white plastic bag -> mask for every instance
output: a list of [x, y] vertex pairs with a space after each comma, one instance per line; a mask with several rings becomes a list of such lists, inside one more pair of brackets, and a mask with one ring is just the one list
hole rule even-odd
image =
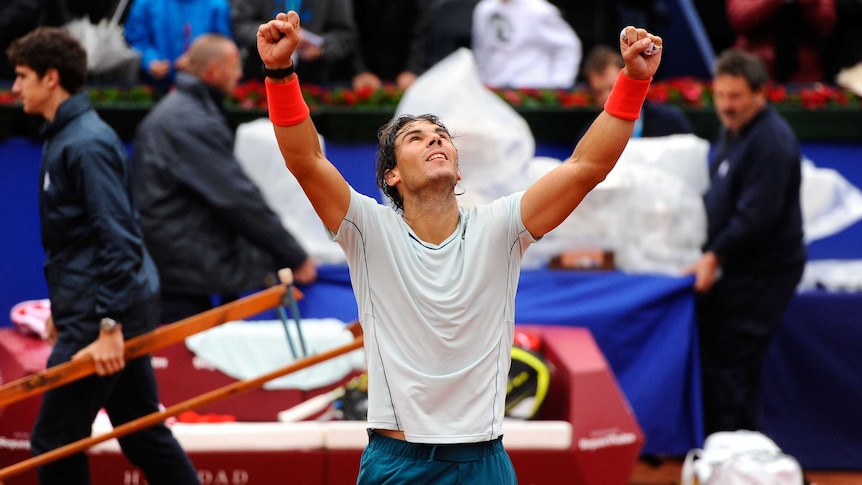
[[436, 64], [422, 75], [405, 93], [398, 106], [395, 115], [432, 113], [438, 116], [453, 136], [453, 143], [458, 151], [459, 167], [462, 177], [459, 184], [465, 193], [457, 198], [460, 205], [466, 207], [482, 204], [526, 187], [523, 181], [523, 170], [535, 154], [535, 140], [526, 121], [508, 104], [481, 83], [472, 52], [465, 48], [460, 48]]
[[[240, 124], [236, 131], [234, 154], [243, 169], [252, 181], [257, 185], [269, 206], [276, 212], [285, 228], [292, 234], [313, 258], [320, 262], [328, 264], [343, 264], [346, 260], [340, 246], [329, 238], [319, 217], [296, 179], [286, 168], [272, 128], [272, 124], [268, 118], [260, 118], [253, 121]], [[319, 135], [321, 148], [325, 150], [325, 139]]]
[[687, 455], [682, 468], [682, 485], [800, 485], [804, 483], [801, 467], [795, 458], [784, 453], [771, 439], [759, 432], [744, 430], [714, 433], [707, 437], [703, 449], [693, 449]]
[[137, 76], [137, 69], [141, 55], [129, 46], [124, 37], [124, 28], [119, 24], [119, 20], [129, 0], [120, 0], [111, 19], [103, 19], [97, 24], [92, 23], [87, 16], [75, 19], [63, 26], [74, 37], [80, 42], [87, 52], [87, 58], [88, 72], [97, 76], [110, 75], [132, 82]]

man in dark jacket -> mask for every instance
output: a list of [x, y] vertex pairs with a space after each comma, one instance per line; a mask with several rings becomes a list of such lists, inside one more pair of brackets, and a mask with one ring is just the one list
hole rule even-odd
[[308, 84], [349, 84], [353, 76], [353, 57], [359, 53], [359, 35], [353, 12], [353, 0], [231, 0], [231, 25], [233, 36], [241, 50], [245, 78], [263, 80], [264, 76], [261, 70], [262, 61], [257, 51], [257, 35], [258, 27], [272, 18], [277, 12], [295, 10], [303, 19], [303, 31], [301, 43], [296, 52], [296, 72]]
[[[592, 49], [588, 54], [585, 60], [583, 69], [588, 85], [593, 96], [594, 104], [599, 107], [603, 107], [620, 72], [625, 65], [619, 51], [606, 45], [599, 45]], [[693, 133], [693, 129], [686, 115], [678, 107], [653, 103], [647, 99], [643, 104], [639, 119], [636, 122], [632, 137], [637, 138], [661, 137], [676, 134], [684, 134]]]
[[188, 72], [178, 72], [175, 89], [159, 102], [143, 120], [136, 133], [132, 158], [136, 176], [135, 182], [145, 240], [158, 268], [162, 284], [162, 323], [169, 323], [212, 308], [214, 294], [230, 300], [240, 293], [261, 288], [268, 276], [285, 267], [292, 268], [296, 283], [307, 284], [317, 279], [316, 266], [268, 205], [259, 189], [246, 175], [234, 155], [234, 134], [223, 109], [223, 98], [234, 89], [242, 73], [238, 48], [231, 39], [217, 34], [205, 34], [195, 41], [188, 52]]
[[[48, 340], [54, 345], [47, 363], [51, 367], [78, 358], [92, 357], [98, 376], [91, 376], [46, 392], [31, 437], [33, 455], [40, 455], [91, 435], [92, 422], [103, 406], [115, 427], [159, 410], [157, 387], [149, 355], [124, 363], [124, 340], [154, 329], [158, 323], [158, 275], [144, 244], [134, 200], [131, 172], [122, 143], [109, 126], [102, 121], [91, 107], [87, 93], [80, 92], [86, 77], [86, 51], [64, 30], [42, 27], [13, 42], [7, 52], [17, 75], [12, 91], [22, 101], [25, 113], [42, 116], [47, 122], [44, 132], [46, 140], [41, 170], [39, 202], [43, 244], [46, 254], [45, 271], [53, 315], [47, 322]], [[128, 460], [143, 469], [149, 483], [185, 485], [199, 483], [195, 469], [169, 430], [162, 423], [119, 440]], [[90, 484], [87, 455], [80, 453], [42, 466], [39, 471], [40, 484]]]
[[716, 111], [723, 126], [721, 135], [710, 161], [710, 186], [704, 198], [708, 224], [707, 239], [702, 257], [688, 269], [695, 277], [701, 356], [705, 431], [709, 433], [742, 429], [759, 430], [760, 371], [770, 339], [792, 299], [803, 272], [806, 260], [800, 202], [801, 154], [795, 135], [785, 120], [767, 104], [765, 90], [770, 78], [760, 58], [740, 50], [727, 50], [716, 60], [713, 86]]

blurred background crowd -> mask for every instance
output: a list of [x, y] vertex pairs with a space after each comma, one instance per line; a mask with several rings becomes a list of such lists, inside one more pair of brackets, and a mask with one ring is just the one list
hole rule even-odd
[[[126, 51], [114, 55], [115, 60], [91, 59], [90, 83], [151, 84], [159, 93], [170, 90], [177, 71], [184, 68], [184, 55], [194, 39], [205, 33], [218, 33], [232, 38], [241, 50], [244, 80], [262, 79], [255, 35], [258, 26], [279, 11], [294, 10], [300, 14], [304, 36], [295, 60], [303, 84], [375, 89], [388, 84], [405, 90], [418, 76], [461, 46], [474, 52], [481, 79], [492, 88], [569, 88], [588, 81], [585, 66], [588, 55], [604, 45], [616, 48], [621, 25], [640, 25], [669, 39], [691, 39], [687, 53], [677, 41], [677, 63], [688, 63], [690, 73], [665, 65], [657, 78], [685, 75], [708, 78], [712, 58], [728, 47], [742, 47], [765, 60], [772, 78], [777, 83], [835, 83], [839, 72], [862, 63], [862, 47], [856, 40], [862, 32], [862, 0], [619, 0], [614, 2], [561, 0], [38, 0], [6, 0], [0, 6], [0, 82], [10, 81], [15, 76], [5, 57], [5, 48], [15, 39], [39, 26], [79, 26], [83, 23], [114, 30], [114, 48]], [[515, 23], [533, 28], [513, 29]], [[112, 65], [94, 66], [94, 62]]]

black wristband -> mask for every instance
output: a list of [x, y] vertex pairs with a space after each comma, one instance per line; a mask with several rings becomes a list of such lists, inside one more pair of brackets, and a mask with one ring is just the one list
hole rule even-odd
[[267, 68], [265, 64], [261, 65], [263, 76], [275, 79], [282, 79], [286, 77], [295, 72], [295, 66], [292, 62], [291, 65], [285, 68], [277, 69], [271, 69]]

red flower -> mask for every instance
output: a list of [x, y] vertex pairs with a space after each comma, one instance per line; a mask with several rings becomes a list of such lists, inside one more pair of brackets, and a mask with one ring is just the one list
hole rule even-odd
[[0, 91], [0, 105], [5, 104], [13, 104], [17, 101], [15, 97], [11, 92], [7, 91]]
[[520, 94], [516, 90], [510, 89], [504, 89], [501, 93], [503, 99], [513, 106], [521, 106], [523, 102]]
[[825, 106], [829, 99], [829, 94], [820, 84], [816, 84], [813, 88], [805, 88], [800, 91], [800, 98], [804, 107], [808, 109], [813, 109]]
[[359, 99], [359, 98], [355, 92], [351, 90], [344, 90], [343, 95], [344, 103], [350, 106], [356, 105]]
[[649, 100], [654, 102], [663, 103], [667, 102], [669, 98], [669, 90], [667, 85], [658, 84], [651, 85], [647, 96]]
[[703, 86], [695, 83], [691, 83], [682, 87], [681, 91], [682, 97], [686, 102], [693, 105], [700, 106], [702, 103]]
[[370, 99], [376, 90], [370, 86], [366, 86], [356, 91], [356, 95], [359, 101], [366, 101]]
[[782, 102], [786, 100], [788, 96], [786, 86], [780, 85], [770, 84], [767, 89], [767, 99], [772, 103], [777, 104]]
[[589, 94], [581, 92], [563, 92], [561, 95], [560, 104], [564, 107], [581, 107], [590, 106], [592, 103], [592, 98]]

